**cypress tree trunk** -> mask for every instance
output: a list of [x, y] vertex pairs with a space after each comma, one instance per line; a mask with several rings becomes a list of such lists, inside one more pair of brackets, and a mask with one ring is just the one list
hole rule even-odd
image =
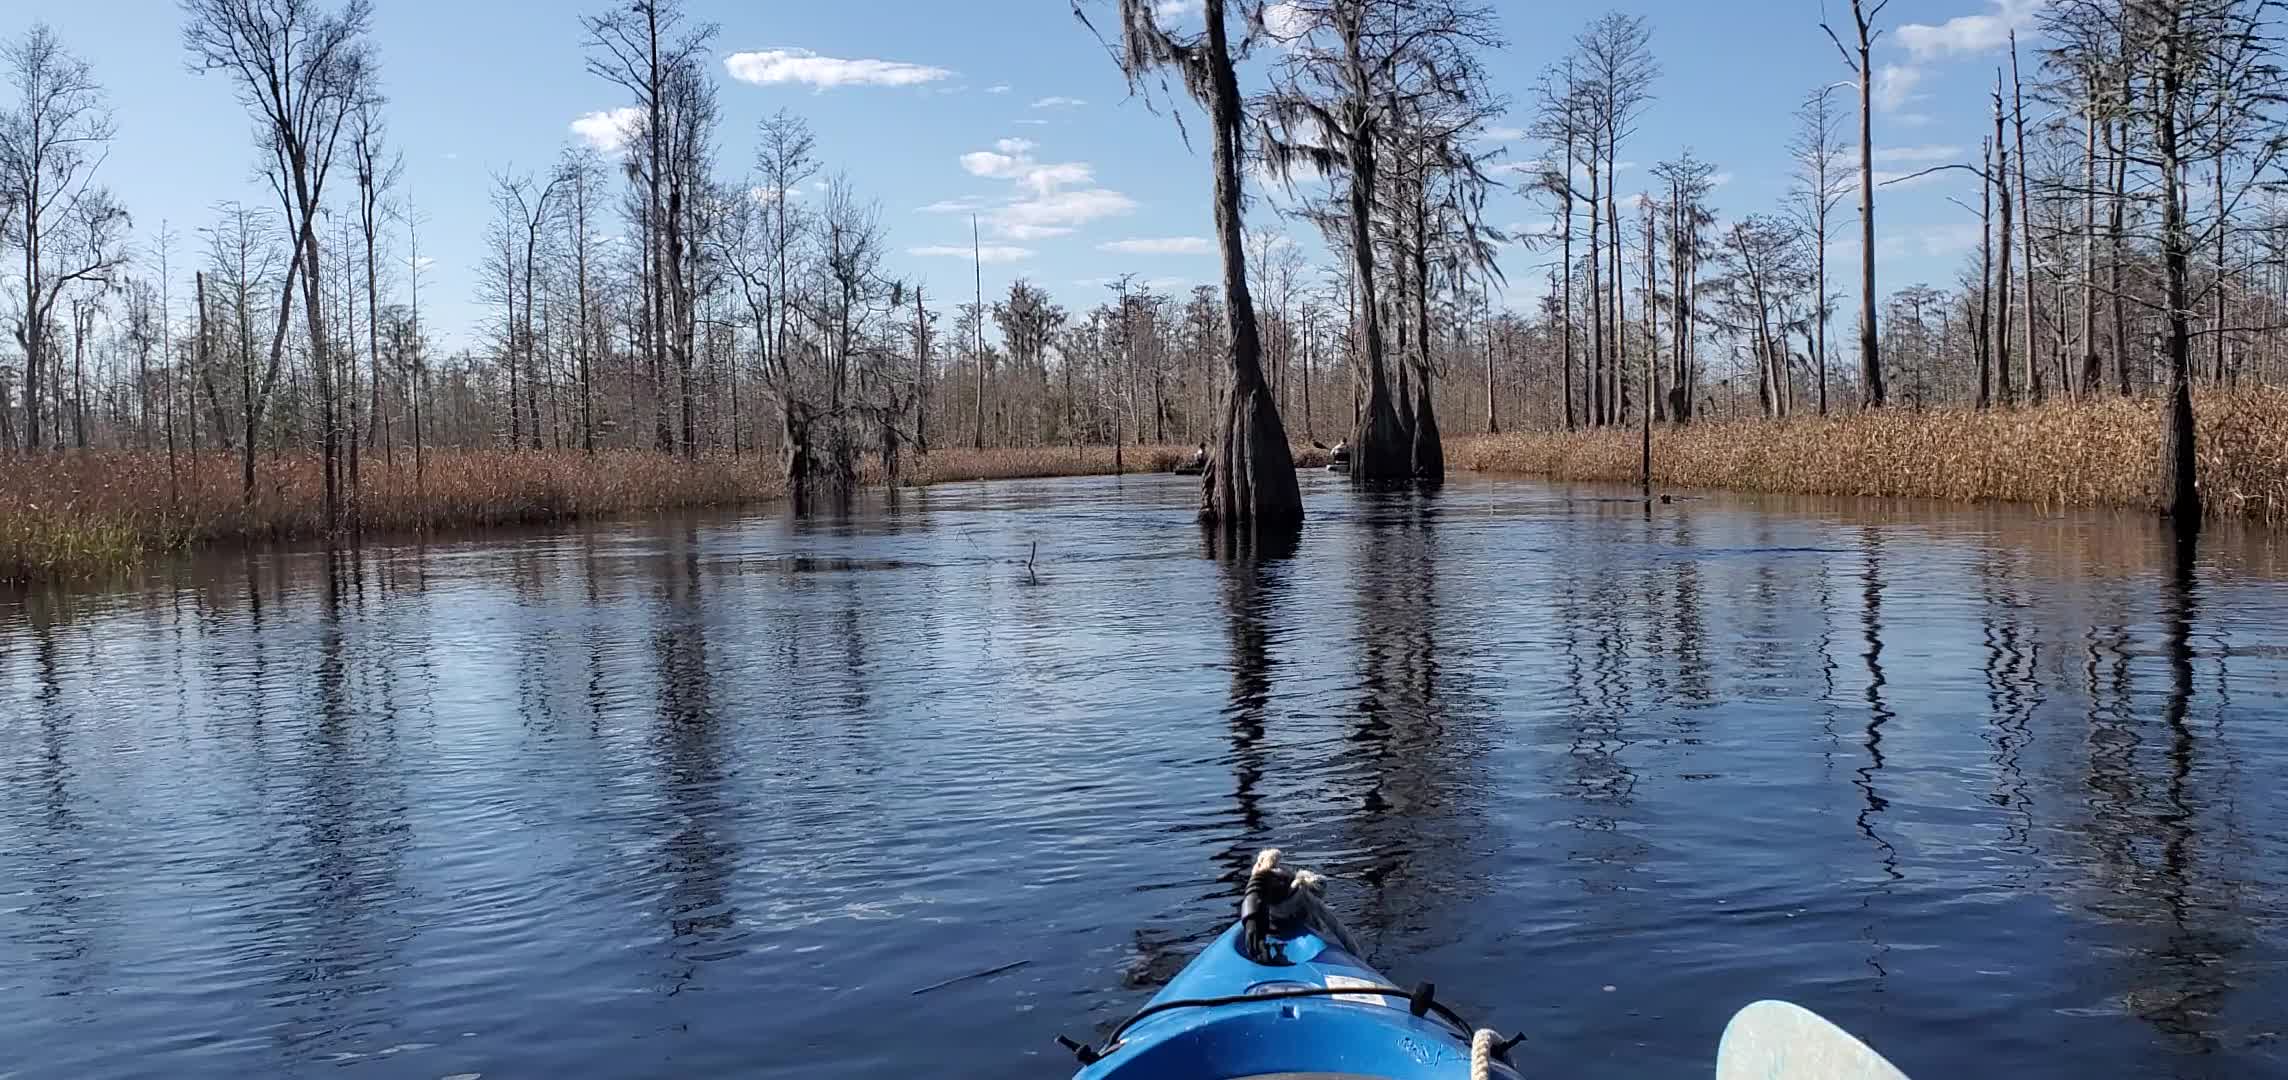
[[1442, 484], [1445, 474], [1442, 443], [1434, 411], [1431, 373], [1428, 298], [1429, 293], [1427, 247], [1427, 208], [1422, 202], [1422, 189], [1416, 186], [1412, 282], [1414, 305], [1413, 325], [1417, 389], [1415, 410], [1413, 414], [1411, 455], [1414, 476], [1418, 482], [1433, 485]]
[[1242, 191], [1239, 169], [1243, 120], [1241, 99], [1225, 36], [1225, 0], [1206, 0], [1203, 13], [1210, 59], [1210, 109], [1214, 132], [1214, 203], [1225, 298], [1228, 346], [1233, 379], [1217, 444], [1203, 477], [1202, 519], [1228, 527], [1247, 526], [1293, 529], [1304, 517], [1296, 474], [1283, 423], [1261, 368], [1261, 341], [1247, 280], [1240, 206]]
[[2196, 482], [2196, 454], [2193, 407], [2190, 400], [2189, 269], [2192, 242], [2185, 221], [2182, 168], [2176, 112], [2181, 90], [2178, 64], [2182, 31], [2174, 27], [2163, 36], [2162, 74], [2155, 91], [2156, 141], [2162, 179], [2164, 260], [2167, 300], [2167, 333], [2170, 370], [2160, 481], [2162, 504], [2180, 536], [2196, 535], [2201, 525], [2202, 505]]
[[1350, 224], [1354, 277], [1358, 287], [1367, 365], [1367, 401], [1352, 439], [1353, 463], [1350, 475], [1355, 485], [1401, 482], [1408, 478], [1411, 470], [1411, 447], [1394, 403], [1385, 358], [1381, 303], [1377, 293], [1371, 231], [1372, 195], [1375, 173], [1374, 150], [1364, 134], [1348, 138], [1346, 148], [1350, 178]]

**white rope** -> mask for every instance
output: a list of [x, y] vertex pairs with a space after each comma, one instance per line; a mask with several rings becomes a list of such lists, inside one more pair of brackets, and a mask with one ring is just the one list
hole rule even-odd
[[1260, 874], [1277, 866], [1282, 853], [1278, 848], [1266, 848], [1259, 852], [1254, 862], [1251, 873]]
[[1470, 1080], [1490, 1080], [1493, 1054], [1493, 1049], [1499, 1039], [1497, 1033], [1491, 1029], [1481, 1028], [1475, 1031], [1471, 1044]]

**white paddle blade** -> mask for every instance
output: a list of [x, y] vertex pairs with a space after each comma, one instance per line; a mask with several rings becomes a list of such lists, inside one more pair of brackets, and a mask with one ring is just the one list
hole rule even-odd
[[1762, 1000], [1742, 1008], [1727, 1025], [1721, 1038], [1716, 1067], [1716, 1080], [1908, 1080], [1900, 1070], [1855, 1037], [1807, 1009], [1784, 1001]]

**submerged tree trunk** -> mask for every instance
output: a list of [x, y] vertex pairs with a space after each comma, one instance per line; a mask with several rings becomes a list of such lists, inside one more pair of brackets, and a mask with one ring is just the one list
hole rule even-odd
[[2187, 538], [2199, 532], [2203, 506], [2196, 482], [2195, 420], [2190, 395], [2189, 267], [2192, 241], [2186, 223], [2177, 112], [2181, 93], [2179, 59], [2181, 36], [2174, 28], [2163, 36], [2161, 73], [2155, 88], [2155, 139], [2162, 181], [2163, 257], [2166, 284], [2169, 375], [2160, 481], [2162, 505], [2179, 535]]
[[2080, 331], [2082, 350], [2077, 393], [2084, 398], [2095, 396], [2101, 377], [2100, 360], [2095, 338], [2097, 301], [2095, 256], [2096, 252], [2098, 186], [2097, 165], [2098, 83], [2092, 75], [2085, 100], [2084, 172], [2081, 303]]
[[1347, 139], [1351, 244], [1355, 279], [1358, 285], [1367, 371], [1367, 400], [1352, 440], [1353, 458], [1351, 480], [1358, 485], [1402, 482], [1411, 472], [1411, 447], [1393, 399], [1393, 390], [1385, 359], [1381, 301], [1377, 292], [1372, 239], [1372, 194], [1375, 175], [1374, 150], [1366, 135]]
[[[1495, 371], [1495, 341], [1496, 325], [1490, 298], [1490, 279], [1485, 288], [1485, 366], [1487, 402], [1486, 411], [1487, 434], [1500, 434]], [[1306, 375], [1308, 371], [1308, 364], [1306, 360]]]
[[1414, 357], [1417, 388], [1411, 435], [1411, 453], [1414, 477], [1419, 482], [1432, 485], [1442, 484], [1446, 474], [1442, 443], [1434, 410], [1430, 356], [1429, 275], [1427, 223], [1428, 209], [1425, 203], [1420, 173], [1414, 180], [1414, 233], [1411, 248], [1412, 269]]
[[1217, 445], [1203, 476], [1202, 518], [1227, 527], [1296, 528], [1304, 518], [1300, 493], [1284, 426], [1261, 369], [1261, 341], [1247, 280], [1241, 213], [1242, 104], [1225, 34], [1225, 0], [1206, 0], [1204, 7], [1208, 61], [1207, 97], [1213, 128], [1214, 207], [1222, 267], [1226, 325], [1232, 380]]

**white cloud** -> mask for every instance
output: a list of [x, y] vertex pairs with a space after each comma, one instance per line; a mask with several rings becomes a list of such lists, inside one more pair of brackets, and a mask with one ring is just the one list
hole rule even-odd
[[928, 213], [968, 213], [981, 212], [990, 205], [989, 201], [980, 197], [967, 196], [950, 199], [940, 200], [917, 208], [917, 212]]
[[1522, 128], [1507, 126], [1490, 127], [1482, 133], [1484, 138], [1494, 141], [1513, 141], [1524, 137], [1526, 133]]
[[1987, 13], [1959, 16], [1937, 25], [1919, 24], [1901, 24], [1895, 31], [1898, 40], [1918, 61], [1956, 54], [1975, 54], [2005, 47], [2012, 31], [2027, 27], [2044, 0], [1990, 0], [1994, 10]]
[[1171, 21], [1201, 15], [1204, 5], [1202, 0], [1160, 0], [1154, 6], [1154, 13], [1158, 19]]
[[1060, 234], [1099, 218], [1126, 214], [1135, 208], [1135, 202], [1120, 192], [1098, 188], [1053, 192], [1013, 202], [993, 212], [991, 220], [1003, 234], [1016, 238]]
[[1020, 159], [1015, 154], [987, 151], [964, 153], [959, 159], [965, 171], [977, 176], [992, 178], [1005, 178], [1015, 174]]
[[963, 170], [976, 177], [1010, 181], [1018, 190], [1008, 201], [983, 209], [997, 236], [1017, 240], [1033, 240], [1069, 234], [1078, 227], [1100, 218], [1126, 214], [1137, 204], [1122, 192], [1087, 185], [1094, 183], [1094, 168], [1083, 162], [1040, 162], [1031, 155], [1036, 145], [1027, 139], [1003, 139], [996, 142], [997, 150], [968, 152], [958, 157]]
[[1206, 254], [1212, 249], [1208, 238], [1193, 236], [1131, 238], [1099, 244], [1098, 250], [1124, 254], [1147, 255], [1189, 255]]
[[607, 153], [616, 153], [625, 146], [639, 128], [644, 115], [642, 110], [632, 105], [588, 113], [575, 119], [568, 127], [571, 132], [598, 150]]
[[1284, 0], [1265, 7], [1263, 14], [1264, 25], [1271, 37], [1280, 42], [1291, 42], [1305, 36], [1313, 29], [1314, 17], [1298, 5]]
[[801, 83], [821, 89], [853, 85], [890, 86], [914, 86], [952, 77], [952, 71], [938, 67], [876, 59], [845, 59], [822, 56], [810, 50], [787, 48], [734, 53], [725, 58], [725, 68], [734, 79], [758, 85]]
[[968, 259], [974, 258], [982, 263], [1002, 263], [1020, 261], [1034, 256], [1033, 250], [1017, 246], [996, 244], [973, 247], [954, 245], [933, 245], [909, 248], [908, 254], [919, 257], [942, 257]]
[[1002, 94], [1007, 93], [1011, 90], [1011, 86], [1007, 84], [996, 84], [986, 88], [985, 92], [989, 94]]
[[1086, 104], [1086, 100], [1064, 96], [1049, 96], [1034, 101], [1030, 107], [1036, 109], [1081, 107]]
[[1907, 65], [1887, 64], [1877, 69], [1877, 78], [1873, 93], [1874, 103], [1880, 111], [1889, 112], [1897, 110], [1913, 98], [1912, 92], [1923, 76], [1921, 69]]
[[1961, 147], [1948, 145], [1925, 145], [1921, 146], [1886, 147], [1875, 149], [1872, 160], [1883, 163], [1904, 164], [1914, 163], [1928, 164], [1945, 162], [1961, 158], [1964, 152]]
[[1735, 179], [1735, 175], [1728, 171], [1719, 171], [1709, 175], [1707, 179], [1711, 187], [1722, 187], [1727, 185]]
[[[749, 195], [759, 205], [768, 206], [776, 203], [781, 195], [780, 189], [768, 186], [755, 186], [750, 188]], [[784, 193], [790, 201], [802, 199], [802, 191], [798, 188]]]
[[1924, 127], [1934, 122], [1934, 118], [1928, 114], [1920, 113], [1898, 113], [1891, 118], [1894, 124], [1904, 127]]
[[1050, 122], [1047, 119], [1019, 119], [1014, 122], [1024, 125], [1045, 126]]
[[1013, 180], [1038, 195], [1045, 195], [1068, 185], [1089, 183], [1093, 178], [1093, 169], [1084, 162], [1038, 163], [1029, 154], [1032, 144], [1022, 139], [1006, 139], [997, 144], [1005, 149], [1015, 148], [1013, 152], [980, 151], [962, 154], [959, 160], [966, 172], [984, 178]]

